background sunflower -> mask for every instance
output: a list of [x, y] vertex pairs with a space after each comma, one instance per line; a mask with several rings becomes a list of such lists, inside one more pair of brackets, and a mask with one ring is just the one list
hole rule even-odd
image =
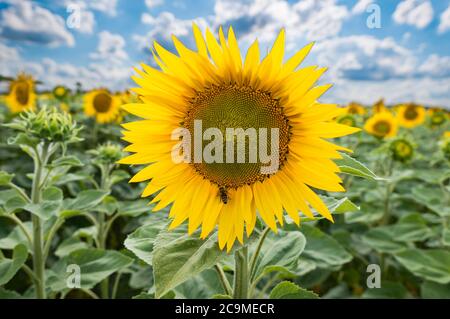
[[118, 115], [120, 110], [121, 100], [118, 96], [111, 94], [108, 90], [104, 89], [100, 89], [96, 90], [93, 90], [84, 95], [84, 111], [86, 115], [94, 117], [98, 123], [108, 123], [114, 121]]
[[15, 79], [10, 82], [8, 95], [5, 98], [6, 103], [12, 113], [16, 113], [21, 112], [27, 110], [31, 110], [35, 108], [36, 99], [36, 95], [34, 91], [35, 85], [33, 78], [31, 76], [24, 74], [19, 74], [16, 79]]
[[424, 107], [419, 105], [414, 104], [410, 104], [404, 105], [399, 106], [397, 112], [397, 119], [399, 124], [404, 127], [408, 128], [412, 128], [421, 124], [425, 121], [426, 117], [426, 111]]
[[364, 128], [367, 132], [373, 135], [378, 137], [385, 138], [393, 137], [397, 134], [398, 128], [398, 123], [396, 119], [392, 113], [388, 111], [376, 113], [365, 122]]

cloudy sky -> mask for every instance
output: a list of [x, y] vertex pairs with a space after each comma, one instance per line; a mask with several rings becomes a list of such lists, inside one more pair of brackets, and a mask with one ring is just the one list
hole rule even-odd
[[130, 79], [132, 67], [141, 62], [153, 63], [149, 49], [154, 39], [171, 49], [170, 36], [174, 33], [191, 48], [193, 41], [190, 31], [193, 20], [203, 29], [207, 27], [217, 30], [218, 26], [233, 26], [241, 44], [243, 54], [253, 38], [258, 38], [266, 51], [282, 26], [286, 28], [288, 56], [311, 41], [317, 42], [305, 63], [330, 67], [323, 81], [336, 84], [325, 96], [323, 101], [347, 102], [351, 100], [370, 103], [384, 96], [388, 103], [407, 101], [450, 107], [450, 0], [235, 0], [46, 0], [38, 1], [16, 0], [0, 0], [0, 75], [13, 75], [20, 71], [31, 73], [42, 82], [40, 89], [46, 89], [61, 83], [71, 87], [80, 81], [84, 88], [105, 87], [120, 89], [134, 86]]

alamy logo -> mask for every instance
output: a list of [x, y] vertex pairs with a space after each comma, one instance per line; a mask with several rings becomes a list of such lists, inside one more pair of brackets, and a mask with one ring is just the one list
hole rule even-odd
[[218, 128], [212, 128], [203, 129], [201, 120], [195, 120], [194, 125], [193, 134], [187, 128], [178, 128], [172, 132], [171, 140], [181, 140], [172, 148], [172, 160], [176, 163], [242, 163], [261, 163], [260, 174], [274, 174], [279, 168], [279, 128], [261, 128], [257, 129], [253, 128], [226, 128], [224, 133]]

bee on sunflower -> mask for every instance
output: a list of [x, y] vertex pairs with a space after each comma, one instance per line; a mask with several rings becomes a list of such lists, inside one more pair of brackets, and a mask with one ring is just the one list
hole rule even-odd
[[109, 123], [115, 121], [119, 114], [121, 102], [121, 99], [117, 95], [111, 94], [108, 90], [104, 89], [99, 89], [88, 92], [84, 97], [84, 111], [87, 116], [95, 117], [96, 121], [99, 123]]
[[[269, 54], [261, 60], [258, 41], [253, 42], [243, 60], [234, 32], [230, 26], [227, 39], [221, 27], [219, 31], [219, 42], [208, 28], [205, 37], [194, 23], [193, 30], [197, 51], [187, 48], [173, 35], [173, 41], [178, 54], [171, 53], [155, 41], [153, 53], [159, 69], [142, 64], [143, 71], [136, 70], [139, 76], [132, 77], [140, 87], [133, 90], [140, 96], [141, 103], [127, 104], [122, 107], [143, 120], [124, 124], [124, 140], [132, 144], [124, 150], [135, 153], [119, 161], [123, 164], [147, 164], [129, 182], [149, 181], [141, 196], [145, 197], [157, 193], [152, 202], [157, 203], [154, 212], [172, 204], [169, 217], [173, 219], [169, 228], [173, 229], [187, 220], [190, 235], [201, 226], [201, 238], [206, 238], [218, 225], [218, 241], [220, 249], [230, 250], [237, 239], [242, 244], [244, 240], [244, 227], [248, 237], [253, 232], [258, 215], [269, 228], [277, 233], [277, 223], [283, 226], [285, 210], [297, 225], [300, 221], [299, 211], [313, 218], [312, 207], [329, 220], [333, 219], [327, 207], [311, 187], [329, 191], [344, 191], [338, 173], [339, 169], [332, 159], [340, 158], [338, 151], [346, 149], [324, 140], [354, 133], [359, 129], [336, 123], [333, 119], [345, 111], [336, 105], [318, 103], [318, 98], [329, 89], [331, 85], [313, 86], [326, 69], [313, 66], [297, 69], [313, 45], [306, 46], [284, 63], [285, 31], [281, 30]], [[191, 161], [174, 162], [171, 151], [181, 143], [178, 138], [172, 138], [174, 131], [181, 129], [195, 135], [198, 121], [203, 124], [199, 135], [205, 136], [209, 129], [218, 129], [220, 136], [228, 128], [279, 130], [278, 171], [262, 174], [263, 163], [260, 158], [255, 163]], [[201, 148], [193, 147], [192, 152], [206, 153], [208, 145], [201, 144]], [[196, 156], [188, 152], [184, 156]], [[236, 144], [232, 150], [236, 155]], [[192, 146], [195, 141], [188, 139]]]
[[424, 107], [413, 103], [409, 103], [411, 104], [402, 105], [398, 107], [397, 116], [398, 123], [402, 126], [408, 128], [412, 128], [417, 126], [421, 124], [425, 121], [426, 117], [426, 111]]
[[350, 102], [346, 108], [345, 108], [347, 113], [350, 114], [359, 115], [363, 115], [366, 113], [366, 109], [361, 104], [354, 102]]
[[22, 73], [17, 76], [18, 77], [10, 82], [9, 89], [9, 94], [5, 97], [5, 101], [8, 107], [12, 113], [16, 113], [28, 110], [35, 110], [36, 105], [35, 82], [31, 76]]
[[392, 113], [387, 111], [375, 114], [367, 120], [363, 128], [370, 134], [380, 138], [388, 138], [396, 136], [398, 129], [398, 123], [396, 119]]

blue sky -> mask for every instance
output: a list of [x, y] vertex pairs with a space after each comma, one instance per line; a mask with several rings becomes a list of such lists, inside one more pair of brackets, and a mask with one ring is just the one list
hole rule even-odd
[[[191, 47], [193, 40], [189, 31], [193, 20], [203, 29], [207, 27], [216, 30], [221, 25], [232, 25], [239, 39], [243, 53], [254, 38], [258, 38], [265, 50], [284, 26], [287, 33], [287, 50], [288, 56], [311, 41], [317, 42], [305, 63], [330, 67], [323, 81], [335, 84], [323, 100], [344, 103], [354, 100], [370, 104], [382, 96], [390, 103], [409, 101], [450, 107], [450, 0], [242, 0], [52, 0], [31, 1], [23, 0], [0, 0], [0, 75], [13, 75], [20, 71], [30, 72], [43, 83], [39, 89], [47, 89], [61, 83], [72, 87], [79, 81], [85, 88], [106, 87], [116, 90], [133, 86], [130, 76], [134, 66], [141, 62], [153, 63], [149, 49], [154, 39], [171, 49], [170, 35], [175, 34]], [[380, 25], [374, 28], [369, 23], [379, 21]]]

